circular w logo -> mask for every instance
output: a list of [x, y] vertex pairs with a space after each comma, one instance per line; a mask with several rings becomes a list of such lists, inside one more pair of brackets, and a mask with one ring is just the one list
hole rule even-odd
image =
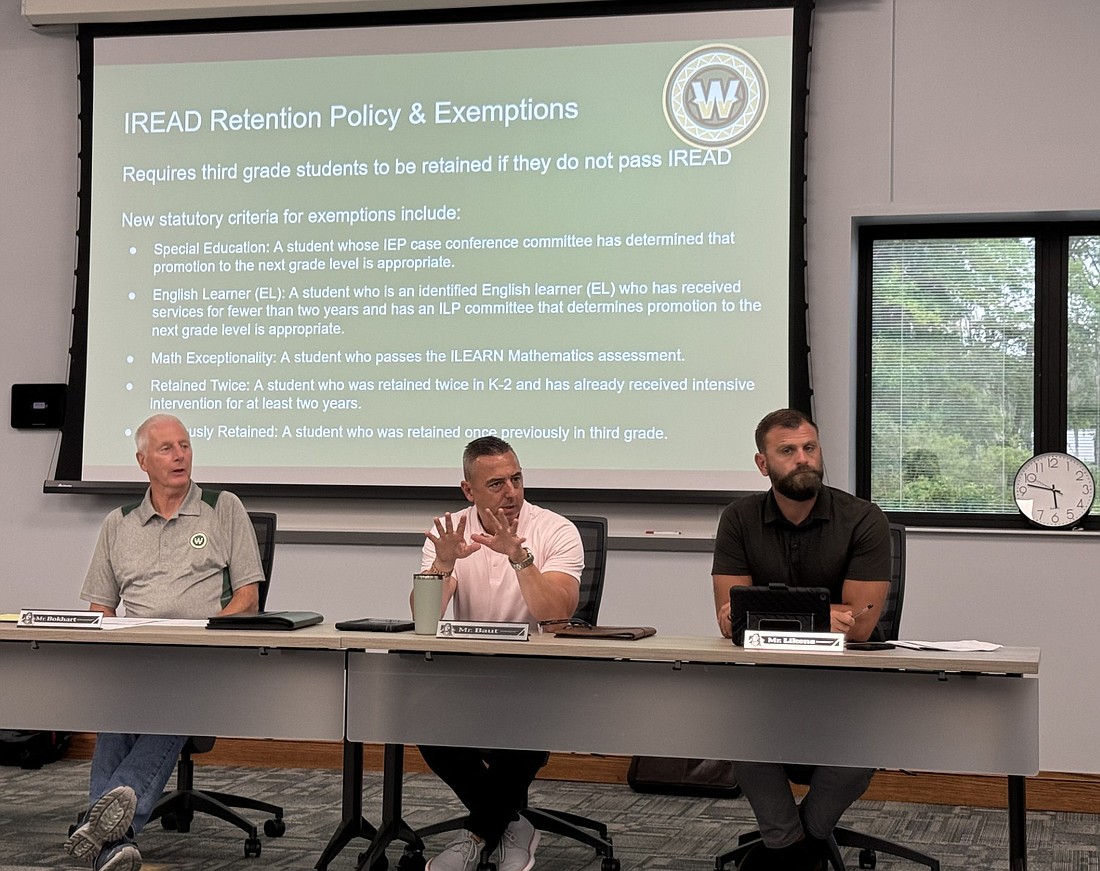
[[693, 146], [711, 148], [731, 147], [747, 139], [759, 125], [766, 112], [768, 99], [767, 81], [762, 69], [752, 56], [734, 46], [710, 45], [696, 49], [680, 59], [671, 71], [666, 81], [664, 95], [664, 108], [667, 121], [678, 137]]

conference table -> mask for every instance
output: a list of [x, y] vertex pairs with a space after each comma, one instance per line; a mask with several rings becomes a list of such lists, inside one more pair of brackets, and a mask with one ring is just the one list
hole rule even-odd
[[133, 732], [255, 738], [341, 740], [344, 735], [345, 654], [341, 634], [330, 628], [312, 627], [292, 632], [211, 631], [198, 626], [147, 625], [111, 630], [31, 628], [0, 623], [0, 697], [19, 702], [5, 705], [5, 728]]
[[[291, 632], [223, 630], [155, 625], [106, 631], [28, 628], [0, 624], [0, 692], [21, 704], [4, 712], [5, 727], [85, 731], [139, 731], [345, 742], [343, 821], [316, 866], [320, 870], [355, 836], [372, 838], [368, 861], [394, 837], [409, 839], [400, 817], [400, 746], [406, 744], [503, 747], [575, 752], [729, 758], [1008, 776], [1011, 871], [1026, 869], [1025, 776], [1038, 773], [1038, 648], [958, 653], [907, 650], [824, 652], [746, 651], [721, 638], [656, 636], [636, 641], [535, 637], [525, 642], [437, 638], [406, 633], [343, 633], [323, 624]], [[379, 828], [361, 819], [362, 743], [386, 744], [385, 803]], [[491, 717], [471, 699], [485, 699], [491, 687]]]

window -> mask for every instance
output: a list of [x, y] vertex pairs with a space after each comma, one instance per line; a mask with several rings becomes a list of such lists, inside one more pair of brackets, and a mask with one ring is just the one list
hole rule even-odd
[[880, 226], [864, 227], [860, 235], [859, 415], [858, 491], [904, 522], [943, 525], [1024, 525], [1013, 500], [1012, 479], [1023, 461], [1038, 451], [1066, 450], [1085, 461], [1097, 476], [1097, 434], [1100, 429], [1100, 225], [1024, 223]]
[[1068, 357], [1066, 387], [1067, 391], [1067, 450], [1089, 465], [1094, 477], [1100, 480], [1100, 464], [1097, 451], [1097, 435], [1100, 430], [1100, 235], [1070, 235], [1068, 245]]

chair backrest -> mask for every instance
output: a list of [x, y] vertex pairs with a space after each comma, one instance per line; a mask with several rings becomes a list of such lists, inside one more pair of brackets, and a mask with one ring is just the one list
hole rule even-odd
[[891, 548], [891, 568], [890, 587], [878, 625], [885, 640], [897, 640], [900, 636], [900, 629], [905, 583], [905, 545], [906, 529], [904, 525], [891, 522], [889, 529]]
[[597, 624], [602, 595], [606, 563], [607, 541], [607, 522], [605, 518], [592, 516], [571, 516], [567, 518], [577, 527], [583, 543], [585, 563], [581, 578], [579, 603], [573, 617], [593, 625]]
[[260, 554], [261, 563], [264, 579], [259, 586], [259, 610], [264, 612], [272, 573], [274, 556], [277, 520], [277, 514], [268, 512], [248, 512], [251, 521], [255, 532]]

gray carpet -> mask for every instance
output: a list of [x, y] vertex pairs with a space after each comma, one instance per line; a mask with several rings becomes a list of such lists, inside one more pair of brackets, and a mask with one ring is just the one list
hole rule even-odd
[[[287, 831], [281, 839], [264, 838], [261, 857], [244, 858], [243, 833], [219, 821], [197, 817], [189, 835], [164, 831], [156, 821], [138, 838], [147, 871], [220, 871], [305, 871], [312, 868], [340, 819], [340, 773], [328, 770], [227, 768], [202, 765], [196, 773], [200, 785], [268, 799], [284, 806]], [[532, 789], [532, 804], [579, 812], [604, 820], [609, 826], [624, 871], [712, 871], [715, 854], [731, 847], [738, 833], [754, 826], [745, 800], [700, 800], [636, 794], [626, 787], [537, 781]], [[64, 760], [34, 772], [0, 766], [0, 871], [80, 868], [61, 848], [68, 827], [85, 802], [88, 762]], [[943, 871], [1007, 871], [1007, 820], [1004, 811], [958, 807], [859, 801], [844, 820], [855, 827], [904, 842], [939, 858]], [[1029, 870], [1041, 871], [1100, 871], [1100, 817], [1087, 814], [1033, 812], [1028, 816]], [[454, 815], [460, 811], [448, 789], [429, 775], [406, 775], [404, 795], [405, 820], [414, 827]], [[538, 851], [537, 871], [599, 871], [601, 865], [593, 850], [547, 834]], [[364, 794], [365, 816], [376, 823], [381, 796], [381, 776], [367, 773]], [[329, 866], [332, 871], [351, 871], [366, 841], [353, 842]], [[878, 869], [917, 869], [912, 863], [879, 855]], [[428, 842], [428, 854], [446, 845], [447, 835]], [[390, 851], [390, 868], [395, 867], [401, 852], [397, 846]], [[858, 868], [855, 853], [846, 856], [851, 868]]]

